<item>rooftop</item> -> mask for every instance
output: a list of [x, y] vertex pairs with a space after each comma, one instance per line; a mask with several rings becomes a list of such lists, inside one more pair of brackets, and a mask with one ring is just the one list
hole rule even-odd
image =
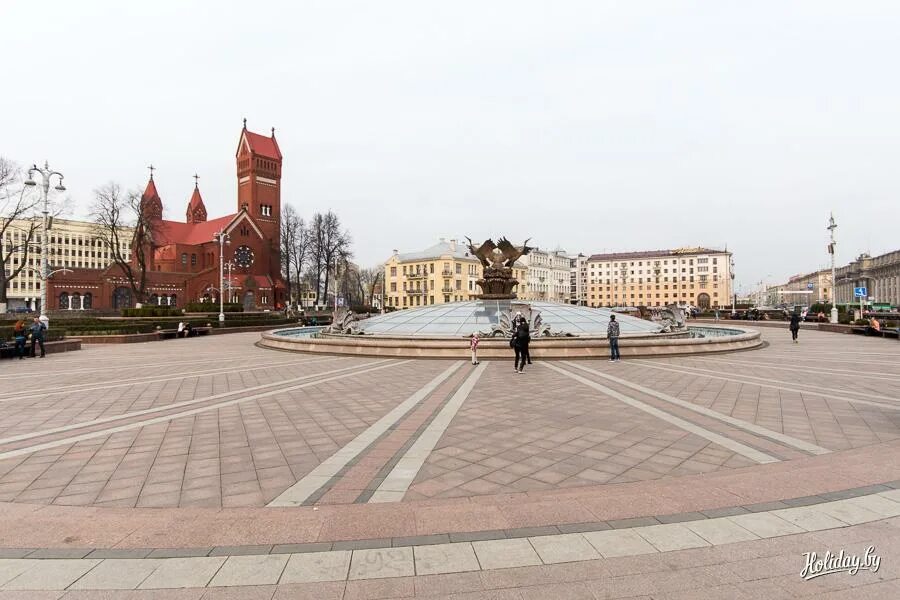
[[686, 247], [682, 248], [654, 250], [645, 251], [627, 252], [594, 254], [587, 259], [592, 262], [611, 260], [624, 260], [663, 257], [668, 257], [689, 256], [705, 254], [730, 254], [727, 250], [706, 248], [704, 247]]
[[419, 261], [433, 259], [437, 259], [448, 256], [463, 260], [470, 260], [476, 262], [481, 262], [477, 258], [471, 255], [466, 244], [453, 240], [448, 240], [441, 239], [438, 243], [419, 252], [401, 253], [394, 252], [394, 256], [398, 262], [404, 262]]

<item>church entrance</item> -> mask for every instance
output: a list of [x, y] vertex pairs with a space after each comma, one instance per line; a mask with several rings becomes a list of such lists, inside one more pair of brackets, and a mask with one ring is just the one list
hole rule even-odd
[[255, 299], [253, 291], [248, 291], [244, 294], [243, 303], [243, 308], [245, 312], [252, 311], [255, 307]]

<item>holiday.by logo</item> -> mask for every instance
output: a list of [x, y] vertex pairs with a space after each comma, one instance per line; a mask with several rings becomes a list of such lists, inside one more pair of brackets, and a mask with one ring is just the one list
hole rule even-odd
[[842, 548], [837, 555], [828, 550], [821, 557], [815, 552], [804, 553], [805, 565], [800, 574], [806, 581], [823, 575], [841, 572], [846, 572], [851, 575], [855, 575], [859, 570], [867, 570], [876, 573], [880, 567], [880, 558], [874, 551], [874, 546], [869, 546], [862, 557], [858, 555], [846, 554]]

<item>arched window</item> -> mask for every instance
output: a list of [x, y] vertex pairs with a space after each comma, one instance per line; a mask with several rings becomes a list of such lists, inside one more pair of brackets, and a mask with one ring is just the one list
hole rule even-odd
[[157, 295], [158, 294], [152, 294], [149, 299], [149, 304], [154, 305], [158, 305], [159, 303], [159, 299]]
[[113, 308], [116, 309], [128, 308], [132, 307], [132, 297], [131, 290], [126, 287], [117, 287], [114, 291], [112, 301]]
[[59, 308], [62, 310], [68, 309], [70, 305], [69, 302], [69, 296], [67, 292], [63, 292], [59, 294]]
[[81, 303], [81, 299], [80, 294], [76, 292], [72, 294], [70, 301], [70, 305], [73, 310], [79, 310], [82, 308]]
[[88, 310], [92, 308], [92, 294], [90, 292], [83, 294], [82, 301], [82, 309]]
[[197, 255], [194, 253], [192, 253], [191, 256], [191, 266], [196, 266], [197, 264]]
[[173, 306], [177, 306], [177, 296], [173, 293], [169, 298], [169, 305], [175, 307]]
[[181, 264], [183, 265], [187, 265], [187, 253], [182, 253], [181, 256]]

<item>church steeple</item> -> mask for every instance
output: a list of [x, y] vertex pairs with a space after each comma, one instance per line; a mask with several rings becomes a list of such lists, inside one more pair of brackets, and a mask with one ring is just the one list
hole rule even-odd
[[154, 167], [149, 167], [151, 172], [149, 181], [141, 198], [140, 206], [141, 212], [147, 219], [162, 219], [162, 203], [156, 188], [153, 176]]
[[200, 193], [198, 183], [199, 176], [195, 174], [195, 188], [194, 190], [186, 211], [186, 223], [196, 223], [205, 222], [207, 219], [207, 212]]

